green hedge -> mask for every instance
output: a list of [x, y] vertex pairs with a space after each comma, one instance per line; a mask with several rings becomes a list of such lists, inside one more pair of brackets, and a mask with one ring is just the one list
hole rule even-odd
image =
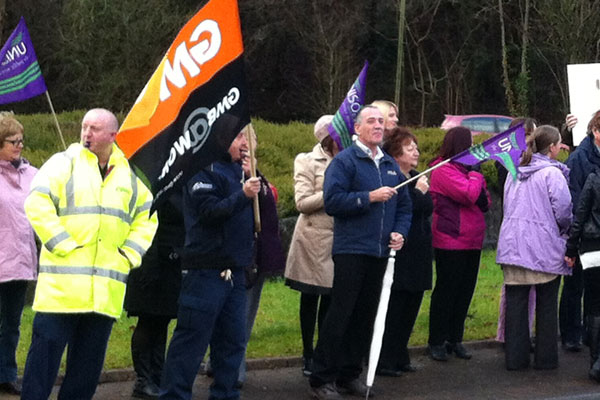
[[[298, 214], [294, 204], [293, 181], [293, 160], [298, 153], [310, 151], [316, 142], [314, 137], [312, 124], [297, 122], [286, 124], [277, 124], [258, 119], [253, 120], [259, 143], [257, 151], [258, 167], [277, 188], [279, 192], [279, 202], [278, 206], [280, 217], [286, 217]], [[39, 166], [54, 153], [63, 150], [51, 114], [17, 115], [25, 127], [26, 147], [23, 155], [30, 160], [33, 165]], [[441, 144], [445, 132], [437, 128], [412, 128], [419, 141], [420, 157], [419, 170], [424, 170], [426, 166], [435, 156]], [[80, 110], [58, 114], [58, 118], [67, 143], [77, 141], [79, 137], [80, 125], [84, 112]], [[497, 175], [492, 162], [483, 163], [482, 170], [490, 187], [494, 189], [497, 185]], [[478, 143], [486, 139], [486, 135], [475, 136], [474, 142]], [[566, 152], [560, 156], [563, 161], [566, 157]], [[119, 115], [120, 120], [125, 116]]]
[[[301, 152], [307, 152], [311, 150], [316, 142], [313, 132], [313, 125], [297, 122], [284, 125], [270, 123], [262, 120], [253, 120], [259, 142], [257, 151], [258, 167], [277, 188], [279, 192], [279, 202], [278, 206], [280, 217], [286, 217], [298, 214], [294, 202], [293, 177], [293, 162], [296, 155]], [[422, 171], [426, 169], [429, 162], [435, 158], [446, 132], [438, 128], [411, 128], [412, 132], [417, 136], [419, 142], [420, 158], [418, 169]], [[489, 185], [494, 187], [497, 183], [497, 174], [492, 162], [483, 163], [482, 170]], [[475, 137], [474, 142], [479, 143], [490, 136], [480, 135]]]

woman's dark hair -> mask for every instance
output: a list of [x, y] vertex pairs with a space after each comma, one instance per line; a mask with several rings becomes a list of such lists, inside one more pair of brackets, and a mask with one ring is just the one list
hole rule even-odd
[[439, 156], [443, 159], [447, 159], [452, 157], [469, 148], [472, 144], [472, 140], [471, 131], [467, 128], [460, 126], [449, 129], [444, 137], [442, 145], [439, 152]]
[[535, 119], [527, 117], [518, 117], [514, 119], [513, 119], [509, 125], [509, 129], [522, 123], [524, 124], [525, 133], [528, 137], [534, 130], [537, 125], [537, 121]]
[[561, 136], [557, 128], [549, 125], [543, 125], [536, 128], [533, 132], [527, 139], [527, 148], [523, 154], [521, 159], [520, 166], [528, 165], [530, 164], [533, 153], [547, 154], [551, 145], [560, 142]]
[[328, 135], [320, 142], [322, 147], [328, 154], [333, 155], [334, 145], [334, 141], [332, 137]]
[[418, 144], [416, 136], [411, 132], [407, 129], [403, 127], [394, 127], [389, 133], [386, 139], [383, 144], [383, 150], [393, 157], [400, 156], [404, 153], [402, 147], [409, 144], [413, 141]]
[[600, 110], [599, 110], [594, 113], [594, 114], [588, 124], [587, 131], [587, 135], [589, 136], [593, 136], [593, 132], [591, 132], [595, 129], [599, 131], [600, 131]]

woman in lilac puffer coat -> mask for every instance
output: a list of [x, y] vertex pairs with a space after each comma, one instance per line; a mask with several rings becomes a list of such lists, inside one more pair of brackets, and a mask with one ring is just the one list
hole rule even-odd
[[536, 342], [533, 365], [538, 369], [553, 369], [558, 366], [557, 321], [557, 299], [561, 275], [567, 275], [571, 273], [564, 260], [567, 234], [572, 220], [572, 210], [571, 197], [568, 186], [568, 167], [556, 160], [561, 144], [560, 134], [556, 128], [545, 125], [537, 128], [528, 139], [528, 146], [521, 160], [517, 180], [507, 179], [504, 189], [504, 216], [499, 236], [496, 261], [503, 266], [506, 297], [505, 360], [508, 371], [527, 368], [530, 362], [530, 347], [528, 321], [528, 301], [531, 285], [536, 287]]

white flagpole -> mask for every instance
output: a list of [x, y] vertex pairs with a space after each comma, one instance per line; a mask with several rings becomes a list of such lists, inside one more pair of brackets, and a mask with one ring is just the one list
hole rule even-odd
[[415, 180], [416, 180], [422, 176], [446, 164], [452, 160], [452, 158], [449, 158], [424, 171], [415, 176], [408, 179], [394, 187], [394, 189], [397, 189]]
[[67, 147], [57, 118], [50, 96], [48, 91], [47, 89], [45, 93], [50, 107], [59, 135], [60, 139], [65, 150], [67, 149]]

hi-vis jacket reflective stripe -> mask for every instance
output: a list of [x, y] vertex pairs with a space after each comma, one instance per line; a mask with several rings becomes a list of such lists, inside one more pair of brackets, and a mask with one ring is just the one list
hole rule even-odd
[[79, 144], [72, 144], [67, 151], [53, 155], [41, 168], [31, 184], [31, 191], [25, 203], [26, 214], [43, 245], [40, 260], [40, 268], [33, 309], [44, 312], [97, 312], [117, 319], [121, 314], [127, 279], [130, 268], [139, 266], [144, 253], [150, 245], [157, 227], [157, 217], [148, 215], [153, 197], [143, 183], [135, 176], [122, 152], [114, 145], [108, 164], [108, 172], [104, 180], [100, 175], [97, 157]]

